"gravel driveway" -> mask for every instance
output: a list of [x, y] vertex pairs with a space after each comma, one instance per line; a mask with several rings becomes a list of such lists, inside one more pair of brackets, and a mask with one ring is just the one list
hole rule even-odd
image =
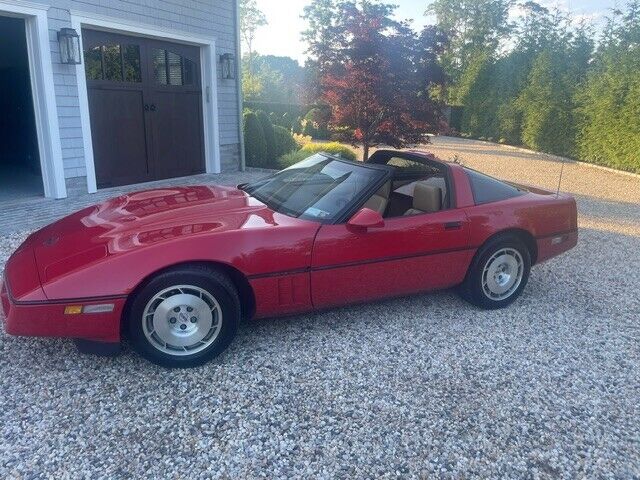
[[[523, 296], [510, 308], [495, 313], [476, 310], [449, 291], [282, 319], [265, 320], [244, 325], [232, 347], [214, 363], [189, 371], [168, 371], [141, 360], [127, 348], [122, 356], [108, 359], [79, 355], [69, 340], [12, 338], [0, 333], [0, 478], [122, 478], [144, 476], [150, 478], [430, 477], [635, 478], [640, 477], [640, 179], [576, 164], [567, 164], [562, 188], [577, 195], [580, 213], [580, 244], [570, 253], [535, 268]], [[552, 187], [561, 164], [544, 156], [484, 143], [445, 138], [428, 147], [446, 159], [457, 154], [464, 163], [497, 176]], [[28, 232], [0, 237], [0, 269], [9, 254]]]

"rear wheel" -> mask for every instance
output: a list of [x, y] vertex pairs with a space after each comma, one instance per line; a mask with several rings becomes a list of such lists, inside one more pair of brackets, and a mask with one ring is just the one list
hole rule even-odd
[[531, 257], [528, 249], [518, 237], [509, 235], [498, 237], [490, 241], [481, 248], [474, 259], [461, 289], [462, 296], [473, 304], [486, 309], [495, 309], [507, 307], [520, 296], [528, 281], [531, 265]]
[[192, 265], [169, 270], [158, 275], [147, 283], [135, 296], [129, 310], [128, 329], [134, 348], [142, 355], [154, 363], [168, 367], [192, 367], [204, 364], [224, 351], [235, 336], [240, 317], [240, 305], [237, 291], [229, 279], [221, 273], [206, 266]]

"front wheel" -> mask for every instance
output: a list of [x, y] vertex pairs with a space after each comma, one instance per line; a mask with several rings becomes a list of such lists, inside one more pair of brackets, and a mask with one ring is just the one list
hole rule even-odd
[[461, 287], [462, 296], [473, 304], [486, 309], [497, 309], [506, 307], [518, 298], [524, 289], [528, 281], [531, 265], [531, 258], [528, 248], [516, 237], [506, 236], [494, 239], [481, 248], [472, 262], [465, 281]]
[[240, 306], [237, 291], [227, 277], [217, 271], [205, 266], [192, 265], [169, 270], [158, 275], [141, 288], [134, 297], [129, 310], [128, 329], [133, 346], [142, 356], [159, 365], [167, 367], [194, 367], [205, 363], [218, 355], [230, 344], [236, 333], [240, 317]]

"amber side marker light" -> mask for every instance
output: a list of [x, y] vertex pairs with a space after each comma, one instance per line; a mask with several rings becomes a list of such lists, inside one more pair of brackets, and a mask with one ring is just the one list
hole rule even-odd
[[105, 313], [109, 313], [114, 311], [115, 305], [113, 304], [101, 304], [97, 305], [88, 305], [84, 306], [80, 305], [70, 305], [65, 307], [64, 312], [67, 315], [90, 314]]

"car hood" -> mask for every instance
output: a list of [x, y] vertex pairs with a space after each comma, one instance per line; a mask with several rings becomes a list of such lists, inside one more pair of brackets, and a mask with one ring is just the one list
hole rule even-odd
[[32, 246], [42, 283], [108, 257], [164, 242], [172, 242], [194, 236], [221, 233], [240, 229], [276, 226], [281, 215], [276, 214], [260, 202], [237, 188], [216, 186], [192, 186], [167, 188], [143, 191], [120, 196], [77, 212], [54, 223], [32, 235], [22, 248]]

